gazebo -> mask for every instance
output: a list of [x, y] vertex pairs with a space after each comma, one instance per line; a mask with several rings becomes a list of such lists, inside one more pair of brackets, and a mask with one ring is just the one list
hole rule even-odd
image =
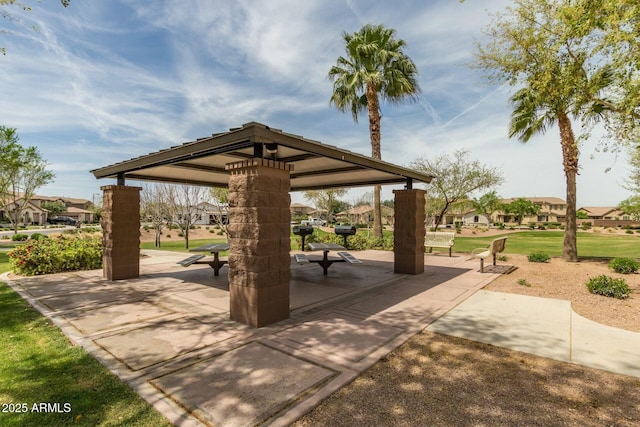
[[424, 190], [412, 188], [414, 182], [430, 183], [432, 176], [275, 129], [253, 121], [237, 128], [91, 171], [96, 178], [116, 178], [116, 184], [103, 186], [104, 276], [111, 281], [139, 277], [139, 187], [125, 186], [126, 180], [145, 180], [229, 188], [229, 267], [230, 319], [255, 327], [265, 326], [289, 317], [290, 245], [290, 191], [389, 184], [404, 184], [404, 190], [395, 190], [394, 271], [398, 273], [417, 274], [424, 272]]

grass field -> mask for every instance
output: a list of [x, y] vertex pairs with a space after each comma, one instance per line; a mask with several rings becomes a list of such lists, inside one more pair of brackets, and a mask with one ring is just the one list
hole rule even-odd
[[[58, 328], [34, 309], [5, 284], [0, 283], [0, 423], [3, 427], [48, 426], [118, 426], [122, 425], [137, 426], [171, 426], [166, 419], [80, 347], [73, 346]], [[41, 403], [49, 403], [56, 412], [35, 412], [33, 404], [37, 410]]]
[[[539, 251], [544, 252], [551, 256], [560, 256], [562, 252], [564, 233], [560, 231], [525, 231], [521, 232], [505, 234], [500, 236], [474, 237], [468, 237], [456, 236], [453, 250], [457, 252], [470, 252], [474, 249], [488, 246], [493, 239], [500, 237], [508, 237], [504, 253], [523, 254], [528, 254]], [[597, 233], [579, 232], [577, 236], [578, 253], [580, 257], [587, 257], [608, 258], [619, 257], [640, 258], [640, 236], [636, 235], [601, 234]]]
[[[528, 254], [538, 251], [544, 252], [551, 256], [560, 256], [562, 252], [563, 240], [564, 235], [562, 231], [523, 231], [515, 233], [508, 233], [496, 236], [456, 236], [453, 250], [456, 252], [469, 253], [474, 249], [488, 246], [493, 239], [504, 236], [508, 237], [505, 253], [522, 254]], [[580, 257], [602, 257], [606, 258], [621, 257], [640, 258], [640, 235], [625, 235], [601, 233], [577, 232], [578, 253]], [[183, 241], [168, 241], [162, 243], [162, 250], [186, 252]], [[199, 239], [190, 241], [190, 247], [192, 248], [209, 243], [221, 243], [227, 241], [223, 239]], [[155, 249], [153, 242], [142, 242], [141, 249]], [[292, 234], [291, 246], [293, 251], [298, 249], [297, 241]], [[441, 248], [436, 248], [432, 250], [444, 252], [449, 250]], [[366, 236], [367, 230], [359, 230], [358, 233]], [[315, 230], [320, 235], [329, 234], [321, 230]], [[385, 231], [385, 237], [393, 234], [389, 231]], [[2, 261], [0, 257], [0, 273], [2, 266]]]

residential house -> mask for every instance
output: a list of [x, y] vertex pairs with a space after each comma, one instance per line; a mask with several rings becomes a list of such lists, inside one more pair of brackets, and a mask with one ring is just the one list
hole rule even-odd
[[609, 227], [625, 227], [630, 226], [637, 227], [640, 223], [639, 221], [634, 220], [632, 216], [619, 209], [616, 207], [582, 207], [576, 211], [580, 212], [587, 213], [588, 219], [577, 220], [579, 223], [590, 222], [592, 226]]
[[46, 196], [34, 195], [31, 200], [31, 202], [40, 207], [43, 203], [50, 202], [58, 202], [63, 203], [66, 207], [68, 209], [60, 214], [62, 216], [67, 216], [75, 219], [83, 223], [94, 223], [94, 218], [93, 203], [89, 200], [77, 198], [54, 196]]
[[294, 217], [307, 216], [316, 210], [313, 207], [306, 205], [298, 203], [292, 203], [290, 206], [291, 215], [292, 219]]
[[215, 204], [206, 202], [202, 202], [195, 206], [195, 210], [196, 218], [193, 224], [204, 225], [211, 225], [228, 224], [228, 219], [229, 208], [228, 204]]
[[491, 225], [491, 219], [484, 214], [480, 214], [472, 210], [462, 214], [461, 219], [462, 224], [469, 226], [487, 226]]
[[[550, 222], [557, 222], [562, 223], [566, 221], [566, 212], [567, 206], [566, 202], [562, 199], [554, 197], [522, 197], [529, 200], [539, 207], [539, 213], [535, 216], [530, 216], [522, 218], [522, 224]], [[502, 223], [517, 223], [515, 215], [507, 213], [503, 211], [496, 211], [492, 217], [492, 221]], [[516, 200], [517, 198], [502, 199], [502, 204], [507, 204]]]
[[[81, 222], [88, 223], [94, 222], [94, 212], [90, 209], [94, 206], [91, 201], [84, 199], [54, 196], [49, 196], [33, 195], [28, 204], [24, 208], [22, 223], [32, 225], [47, 225], [47, 219], [51, 216], [49, 211], [42, 204], [49, 202], [59, 202], [65, 205], [66, 210], [59, 215], [73, 218]], [[6, 208], [7, 212], [0, 210], [0, 222], [4, 223], [8, 222], [8, 213], [16, 207], [15, 203], [21, 204], [21, 197], [15, 201], [8, 204]]]
[[631, 220], [631, 217], [615, 207], [582, 207], [576, 211], [581, 212], [588, 214], [589, 220]]
[[[351, 224], [373, 224], [373, 207], [368, 205], [360, 205], [346, 211], [339, 212], [335, 215], [338, 222], [347, 222]], [[381, 207], [382, 215], [382, 223], [386, 225], [394, 225], [394, 209], [390, 207], [382, 205]]]
[[22, 199], [15, 200], [17, 201], [9, 203], [2, 209], [0, 209], [0, 223], [5, 224], [11, 223], [9, 215], [15, 210], [17, 206], [20, 206], [22, 211], [20, 224], [31, 225], [46, 225], [49, 212], [45, 209], [41, 208], [37, 204], [30, 202], [25, 205], [22, 204]]

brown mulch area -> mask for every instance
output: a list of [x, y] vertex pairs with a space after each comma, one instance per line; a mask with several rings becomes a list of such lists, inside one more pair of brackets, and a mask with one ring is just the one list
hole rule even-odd
[[[298, 426], [600, 426], [640, 426], [640, 379], [548, 359], [458, 338], [425, 331], [417, 335], [294, 424]], [[640, 332], [640, 275], [619, 275], [610, 271], [605, 261], [583, 261], [579, 263], [566, 263], [558, 258], [544, 264], [529, 263], [525, 256], [509, 255], [507, 261], [499, 263], [516, 267], [510, 274], [503, 275], [487, 286], [488, 290], [570, 300], [575, 311], [587, 318], [607, 325]], [[630, 299], [620, 300], [589, 294], [585, 285], [587, 278], [600, 274], [625, 278], [634, 291]], [[530, 287], [517, 283], [523, 278]]]

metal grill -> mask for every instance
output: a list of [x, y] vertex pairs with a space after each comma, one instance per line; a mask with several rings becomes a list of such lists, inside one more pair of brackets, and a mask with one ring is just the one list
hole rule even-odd
[[334, 231], [336, 235], [340, 235], [343, 237], [344, 241], [344, 247], [347, 248], [347, 237], [356, 234], [356, 227], [352, 225], [338, 225], [340, 226], [335, 226]]
[[302, 240], [302, 251], [306, 250], [305, 249], [305, 237], [308, 235], [312, 234], [314, 229], [313, 226], [307, 225], [297, 225], [293, 227], [293, 234], [296, 235], [301, 236]]

